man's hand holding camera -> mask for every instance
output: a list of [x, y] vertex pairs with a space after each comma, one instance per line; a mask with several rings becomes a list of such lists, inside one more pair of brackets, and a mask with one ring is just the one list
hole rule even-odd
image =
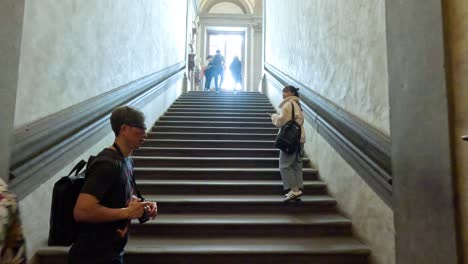
[[127, 209], [128, 215], [128, 219], [137, 219], [145, 215], [150, 218], [153, 219], [157, 216], [157, 206], [156, 202], [145, 201], [141, 201], [141, 199], [134, 196], [128, 205]]

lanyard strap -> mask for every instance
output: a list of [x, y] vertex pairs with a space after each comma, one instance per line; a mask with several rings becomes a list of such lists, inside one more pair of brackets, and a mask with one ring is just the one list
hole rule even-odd
[[[132, 173], [130, 177], [131, 178], [132, 186], [136, 193], [137, 193], [137, 197], [141, 199], [143, 201], [145, 200], [142, 196], [136, 185], [135, 179], [132, 170]], [[114, 142], [113, 146], [120, 155], [124, 158], [126, 158], [125, 157], [122, 152], [120, 148], [116, 142]]]
[[120, 155], [124, 158], [125, 158], [125, 157], [120, 148], [115, 141], [113, 144], [113, 146]]

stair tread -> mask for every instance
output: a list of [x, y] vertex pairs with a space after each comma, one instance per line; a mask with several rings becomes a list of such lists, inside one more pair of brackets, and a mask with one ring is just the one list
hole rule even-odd
[[[227, 151], [225, 150], [232, 151], [271, 151], [272, 149], [266, 148], [199, 148], [193, 147], [195, 148], [185, 147], [141, 147], [137, 150], [146, 150], [144, 149], [151, 150], [162, 150], [160, 149], [167, 150], [207, 150], [211, 151], [215, 150], [220, 150]], [[279, 151], [278, 149], [274, 149], [275, 150]]]
[[274, 133], [268, 133], [270, 134], [262, 133], [219, 133], [195, 132], [149, 132], [148, 135], [157, 135], [161, 134], [166, 135], [235, 135], [246, 136], [250, 135], [265, 136], [275, 136], [278, 134]]
[[189, 139], [147, 139], [144, 141], [172, 141], [191, 142], [274, 142], [274, 140], [221, 140], [213, 139], [207, 140]]
[[[264, 171], [273, 172], [279, 172], [279, 168], [211, 168], [189, 167], [180, 168], [174, 167], [144, 167], [146, 168], [140, 167], [135, 167], [135, 171], [162, 171], [160, 170], [167, 171], [216, 171], [220, 172], [227, 171], [235, 171], [266, 172]], [[303, 168], [303, 172], [309, 172], [316, 173], [317, 171], [316, 169], [310, 168]]]
[[[345, 236], [341, 237], [330, 237], [298, 238], [277, 237], [269, 238], [203, 238], [199, 237], [193, 238], [162, 238], [138, 237], [130, 238], [126, 248], [126, 255], [138, 253], [168, 254], [175, 253], [179, 254], [202, 253], [214, 254], [219, 253], [249, 253], [253, 254], [257, 253], [262, 254], [266, 252], [273, 254], [295, 253], [318, 254], [361, 254], [366, 255], [370, 253], [370, 249], [357, 239], [350, 237]], [[48, 247], [39, 249], [38, 254], [43, 255], [50, 255], [63, 254], [68, 252], [68, 247]]]
[[[160, 214], [156, 219], [148, 221], [145, 225], [164, 225], [171, 224], [175, 225], [198, 224], [217, 224], [221, 225], [228, 224], [242, 224], [246, 225], [253, 224], [274, 224], [297, 225], [324, 225], [328, 224], [343, 225], [350, 225], [351, 221], [343, 216], [336, 214], [317, 213], [313, 214], [308, 213], [300, 214], [212, 214], [202, 213], [200, 214]], [[131, 224], [139, 225], [138, 220], [134, 220]]]
[[253, 124], [251, 125], [260, 124], [271, 124], [271, 122], [251, 122], [245, 121], [241, 122], [237, 121], [175, 121], [166, 120], [162, 120], [157, 122], [158, 123], [187, 123], [185, 122], [200, 123], [204, 124], [207, 123], [217, 123], [221, 124], [226, 123], [231, 123], [248, 124]]
[[[192, 157], [194, 156], [188, 157], [184, 157], [176, 156], [178, 157], [170, 156], [145, 156], [147, 155], [142, 156], [138, 155], [140, 156], [132, 156], [132, 159], [136, 160], [140, 159], [141, 160], [187, 160], [192, 161], [192, 160], [196, 161], [197, 160], [201, 161], [210, 160], [219, 160], [223, 161], [236, 160], [251, 161], [255, 160], [268, 161], [274, 161], [279, 160], [279, 157]], [[302, 158], [303, 161], [309, 161], [309, 159], [307, 158]]]
[[210, 252], [214, 253], [219, 252], [242, 252], [251, 253], [268, 251], [274, 254], [279, 254], [283, 252], [323, 253], [334, 254], [332, 253], [353, 252], [363, 254], [368, 254], [370, 249], [357, 240], [349, 237], [340, 237], [332, 239], [320, 238], [316, 239], [310, 238], [305, 239], [297, 238], [278, 238], [274, 239], [254, 238], [243, 238], [239, 239], [233, 238], [209, 239], [199, 238], [187, 239], [189, 238], [173, 239], [174, 238], [162, 239], [140, 238], [129, 241], [128, 249], [133, 246], [137, 250], [142, 250], [172, 252]]
[[[248, 203], [254, 202], [273, 203], [283, 202], [283, 195], [202, 195], [194, 194], [196, 195], [184, 194], [174, 194], [172, 195], [146, 195], [145, 198], [149, 200], [160, 202], [225, 202]], [[307, 194], [301, 197], [302, 202], [308, 203], [319, 202], [328, 202], [335, 203], [336, 201], [334, 198], [328, 195], [307, 195]]]
[[170, 126], [162, 125], [163, 124], [156, 126], [152, 126], [155, 128], [162, 127], [167, 128], [171, 128], [184, 129], [182, 130], [189, 129], [227, 129], [240, 130], [244, 129], [255, 130], [278, 130], [278, 128], [274, 127], [219, 127], [221, 126], [216, 127], [196, 126]]
[[[282, 185], [281, 179], [276, 181], [270, 181], [248, 180], [136, 180], [137, 185], [152, 185], [156, 184], [161, 185], [170, 185], [174, 184], [187, 185], [230, 185], [236, 186], [241, 185], [268, 185], [273, 186]], [[326, 186], [325, 182], [319, 181], [305, 181], [302, 183], [306, 186]]]

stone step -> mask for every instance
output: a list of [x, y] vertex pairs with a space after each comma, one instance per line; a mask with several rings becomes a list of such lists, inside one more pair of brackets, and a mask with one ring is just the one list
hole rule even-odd
[[273, 113], [277, 111], [273, 108], [272, 107], [262, 108], [223, 108], [211, 107], [207, 107], [201, 106], [203, 107], [170, 107], [167, 111], [166, 113], [177, 112], [186, 112], [190, 113], [195, 112], [216, 113], [249, 113], [256, 114], [256, 113], [260, 114], [269, 113]]
[[[170, 179], [175, 180], [252, 180], [280, 180], [281, 177], [279, 168], [161, 168], [163, 167], [155, 168], [141, 168], [135, 167], [135, 176], [137, 180], [147, 179], [162, 180], [166, 180]], [[305, 181], [313, 181], [318, 180], [318, 173], [316, 169], [310, 168], [303, 168], [303, 177]]]
[[251, 101], [259, 101], [271, 103], [268, 97], [264, 96], [259, 96], [249, 97], [241, 96], [221, 97], [201, 96], [180, 96], [180, 97], [175, 100], [178, 101], [176, 100], [184, 101], [182, 100], [193, 101], [198, 101], [196, 100], [205, 101], [246, 101], [244, 102]]
[[258, 122], [226, 121], [168, 121], [165, 120], [161, 121], [157, 121], [155, 125], [157, 126], [161, 125], [166, 126], [195, 126], [216, 127], [258, 127], [275, 128], [271, 122]]
[[277, 134], [261, 134], [239, 133], [211, 133], [189, 132], [151, 132], [147, 134], [147, 139], [183, 139], [206, 140], [271, 140], [275, 140]]
[[203, 148], [269, 148], [274, 149], [274, 140], [269, 141], [263, 140], [262, 141], [258, 140], [190, 140], [180, 139], [176, 140], [172, 139], [147, 139], [145, 142], [145, 146], [152, 147], [180, 147]]
[[131, 231], [132, 237], [173, 238], [183, 234], [183, 237], [199, 237], [201, 236], [213, 238], [236, 237], [256, 237], [260, 238], [281, 236], [303, 238], [351, 235], [351, 221], [338, 214], [312, 214], [308, 213], [300, 214], [287, 214], [276, 213], [272, 214], [161, 214], [155, 220], [151, 220], [144, 224], [140, 224], [137, 220], [132, 221]]
[[249, 133], [270, 134], [277, 134], [279, 129], [275, 127], [208, 127], [200, 125], [201, 126], [178, 126], [162, 125], [152, 127], [152, 132], [184, 132], [191, 131], [189, 132], [212, 133]]
[[[176, 167], [183, 168], [187, 167], [214, 168], [223, 168], [227, 167], [240, 168], [279, 168], [279, 157], [274, 158], [252, 157], [248, 158], [242, 157], [162, 157], [140, 156], [134, 156], [132, 157], [136, 167], [142, 168], [145, 167]], [[303, 166], [305, 167], [309, 165], [310, 161], [308, 158], [303, 158]]]
[[279, 157], [279, 149], [258, 149], [236, 148], [178, 148], [156, 147], [142, 147], [134, 151], [133, 155], [138, 156], [164, 156], [171, 157], [180, 156], [203, 157]]
[[189, 91], [189, 92], [182, 95], [180, 96], [201, 96], [205, 97], [210, 96], [218, 96], [222, 97], [227, 96], [264, 96], [266, 95], [259, 92], [246, 92], [244, 91], [235, 93], [231, 91], [222, 91], [218, 93], [217, 93], [214, 91], [207, 92], [205, 91]]
[[170, 108], [171, 110], [185, 108], [185, 109], [189, 108], [204, 109], [215, 109], [219, 111], [225, 111], [225, 109], [235, 109], [247, 111], [254, 110], [259, 110], [267, 112], [271, 111], [275, 111], [274, 107], [270, 105], [248, 105], [226, 104], [213, 105], [205, 104], [173, 104]]
[[236, 117], [228, 116], [230, 117], [217, 116], [213, 117], [209, 116], [164, 116], [160, 117], [158, 121], [187, 121], [192, 122], [190, 121], [215, 122], [242, 122], [246, 121], [251, 122], [262, 122], [271, 123], [271, 118], [265, 113], [264, 112], [263, 116], [251, 117], [247, 118], [243, 117]]
[[266, 108], [273, 107], [271, 103], [260, 103], [238, 102], [231, 102], [229, 103], [213, 101], [215, 102], [193, 102], [183, 101], [177, 102], [177, 101], [172, 104], [172, 106], [176, 106], [201, 107], [210, 107], [231, 108], [257, 108], [255, 107]]
[[[346, 236], [300, 238], [279, 236], [275, 237], [261, 238], [256, 237], [242, 238], [229, 237], [225, 238], [202, 238], [198, 237], [186, 238], [158, 238], [142, 237], [130, 238], [124, 258], [125, 263], [132, 264], [151, 264], [155, 263], [162, 264], [188, 263], [193, 264], [228, 264], [251, 263], [260, 264], [293, 263], [336, 264], [367, 264], [370, 253], [370, 249], [355, 238]], [[37, 254], [37, 260], [39, 264], [66, 264], [68, 247], [49, 247], [38, 249]]]
[[330, 196], [326, 195], [311, 195], [305, 194], [301, 199], [288, 202], [283, 202], [284, 194], [272, 195], [258, 195], [254, 194], [246, 195], [221, 195], [173, 194], [171, 195], [146, 195], [145, 198], [151, 201], [156, 201], [158, 204], [158, 212], [162, 214], [179, 213], [191, 214], [196, 213], [231, 213], [235, 214], [252, 213], [303, 213], [337, 212], [336, 205], [336, 200]]
[[167, 117], [175, 116], [173, 117], [192, 116], [198, 116], [219, 117], [242, 117], [245, 119], [252, 117], [263, 117], [268, 114], [264, 113], [266, 112], [250, 113], [226, 112], [207, 112], [197, 111], [194, 111], [190, 112], [167, 112], [163, 115]]
[[263, 105], [272, 106], [271, 102], [267, 99], [178, 99], [173, 102], [179, 104], [193, 104], [202, 105], [206, 104], [213, 105], [235, 104], [242, 105]]
[[[138, 189], [145, 195], [156, 194], [160, 195], [167, 194], [180, 194], [184, 195], [188, 194], [221, 195], [247, 195], [251, 194], [272, 195], [279, 195], [284, 194], [283, 185], [280, 179], [274, 181], [236, 180], [220, 180], [216, 181], [212, 180], [190, 180], [138, 180], [137, 183]], [[308, 195], [322, 195], [327, 194], [327, 191], [325, 183], [318, 181], [304, 181], [304, 192]]]

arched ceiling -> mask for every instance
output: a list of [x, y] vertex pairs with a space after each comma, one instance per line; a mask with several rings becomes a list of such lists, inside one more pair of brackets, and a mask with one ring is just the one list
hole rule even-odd
[[254, 10], [254, 0], [201, 0], [200, 5], [200, 10], [204, 13], [208, 13], [213, 6], [220, 3], [227, 2], [234, 4], [241, 8], [245, 15], [246, 14], [253, 14]]

